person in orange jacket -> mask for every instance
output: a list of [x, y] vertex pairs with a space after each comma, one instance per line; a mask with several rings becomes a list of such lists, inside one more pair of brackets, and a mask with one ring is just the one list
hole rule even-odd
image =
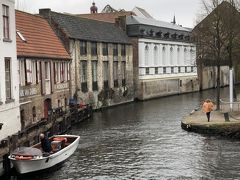
[[203, 104], [202, 108], [203, 110], [206, 114], [208, 121], [209, 123], [210, 119], [210, 114], [212, 110], [213, 112], [213, 108], [214, 106], [211, 100], [210, 99], [206, 99]]

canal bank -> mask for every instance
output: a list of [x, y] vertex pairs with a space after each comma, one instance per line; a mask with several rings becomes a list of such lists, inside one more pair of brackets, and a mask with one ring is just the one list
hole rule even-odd
[[209, 123], [207, 120], [207, 118], [205, 113], [204, 113], [200, 110], [196, 111], [191, 112], [188, 116], [185, 116], [181, 122], [181, 125], [182, 129], [186, 130], [186, 131], [198, 133], [211, 135], [222, 136], [236, 139], [240, 138], [240, 113], [235, 112], [231, 113], [225, 113], [218, 111], [213, 111], [211, 114], [211, 118]]
[[63, 111], [62, 108], [55, 109], [49, 112], [49, 117], [27, 127], [21, 131], [0, 141], [0, 179], [4, 177], [3, 175], [8, 175], [11, 171], [11, 164], [8, 158], [9, 154], [18, 147], [25, 146], [29, 147], [39, 142], [39, 137], [40, 133], [43, 133], [50, 137], [57, 134], [63, 134], [70, 130], [74, 125], [84, 120], [92, 117], [92, 107], [88, 105], [80, 108], [78, 106], [74, 106], [69, 109], [69, 111]]

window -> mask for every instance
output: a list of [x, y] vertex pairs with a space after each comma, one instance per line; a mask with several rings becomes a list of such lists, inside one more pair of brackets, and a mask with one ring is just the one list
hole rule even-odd
[[9, 7], [5, 5], [2, 5], [3, 15], [3, 35], [4, 39], [10, 39], [10, 35], [9, 22]]
[[122, 86], [126, 86], [126, 62], [124, 61], [123, 60], [121, 68], [122, 74]]
[[170, 64], [173, 65], [174, 65], [174, 63], [173, 60], [174, 62], [173, 57], [173, 47], [171, 47], [170, 50]]
[[181, 73], [181, 67], [178, 67], [178, 73]]
[[11, 98], [11, 62], [10, 58], [5, 58], [5, 80], [6, 96], [6, 100], [10, 100]]
[[187, 67], [185, 67], [185, 71], [187, 74], [188, 70], [187, 72]]
[[108, 65], [108, 61], [104, 61], [103, 64], [103, 73], [104, 85], [104, 89], [108, 89], [109, 85], [108, 84], [109, 74]]
[[20, 80], [20, 86], [25, 86], [25, 61], [23, 60], [19, 60], [19, 64], [20, 74], [19, 76]]
[[155, 67], [155, 74], [158, 74], [158, 67]]
[[163, 74], [166, 74], [166, 67], [163, 67]]
[[80, 65], [81, 70], [80, 68], [81, 78], [81, 86], [82, 92], [87, 92], [88, 91], [87, 84], [87, 61], [81, 61], [81, 67]]
[[118, 63], [119, 62], [115, 61], [113, 63], [113, 75], [114, 83], [114, 87], [118, 87]]
[[33, 122], [36, 121], [36, 115], [37, 117], [36, 111], [36, 107], [34, 105], [32, 108]]
[[124, 44], [122, 45], [121, 46], [121, 56], [126, 56], [126, 45]]
[[103, 56], [107, 56], [108, 54], [108, 44], [106, 43], [102, 43], [102, 52]]
[[50, 66], [49, 62], [45, 62], [45, 78], [46, 80], [50, 80], [50, 69], [49, 64]]
[[85, 41], [80, 41], [80, 55], [86, 55], [87, 53], [87, 42]]
[[26, 73], [26, 85], [28, 85], [32, 84], [32, 64], [31, 60], [27, 59], [26, 61], [25, 59]]
[[171, 73], [174, 73], [174, 67], [171, 67]]
[[113, 44], [113, 56], [118, 56], [118, 45], [117, 44]]
[[192, 65], [191, 70], [191, 72], [194, 72], [194, 67]]
[[92, 42], [91, 45], [91, 54], [92, 56], [96, 56], [97, 54], [97, 43], [96, 42]]
[[163, 65], [166, 65], [167, 64], [166, 59], [166, 48], [164, 46], [162, 49], [162, 61]]
[[148, 66], [149, 52], [149, 46], [147, 44], [145, 47], [145, 65]]
[[158, 65], [158, 60], [159, 56], [158, 53], [158, 49], [157, 45], [155, 45], [154, 50], [154, 65]]
[[92, 61], [92, 85], [93, 91], [97, 91], [98, 90], [97, 75], [97, 61]]
[[188, 53], [186, 48], [184, 48], [184, 65], [187, 65], [188, 64], [187, 53]]
[[60, 83], [60, 73], [61, 75], [60, 70], [60, 63], [59, 62], [55, 62], [54, 64], [54, 68], [55, 76], [54, 77], [55, 83]]
[[147, 66], [146, 71], [146, 75], [149, 75], [150, 74], [150, 70]]
[[63, 82], [64, 82], [64, 63], [61, 62], [60, 65], [60, 81]]

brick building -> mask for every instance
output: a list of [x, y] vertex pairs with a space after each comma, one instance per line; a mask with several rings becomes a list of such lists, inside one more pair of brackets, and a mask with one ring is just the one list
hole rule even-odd
[[66, 108], [69, 100], [70, 61], [70, 57], [63, 45], [50, 26], [44, 18], [34, 15], [19, 11], [16, 11], [17, 45], [17, 54], [19, 65], [20, 83], [19, 81], [20, 89], [20, 114], [22, 129], [43, 119], [48, 117], [50, 111], [60, 107]]
[[110, 23], [87, 19], [75, 16], [53, 12], [49, 9], [41, 9], [39, 14], [47, 19], [56, 33], [62, 40], [70, 54], [72, 58], [71, 71], [71, 95], [80, 103], [90, 103], [94, 108], [98, 108], [115, 105], [131, 101], [133, 100], [133, 96], [132, 47], [126, 34], [122, 30]]

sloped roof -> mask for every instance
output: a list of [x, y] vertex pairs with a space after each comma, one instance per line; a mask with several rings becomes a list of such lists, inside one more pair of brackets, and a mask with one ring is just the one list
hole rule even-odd
[[115, 23], [115, 19], [119, 17], [120, 16], [126, 16], [135, 15], [135, 13], [130, 11], [122, 11], [120, 12], [101, 13], [87, 14], [81, 14], [75, 15], [79, 17], [91, 19], [101, 21], [112, 23]]
[[[137, 7], [135, 7], [132, 11], [138, 16], [148, 18], [153, 19], [153, 18], [145, 9]], [[137, 13], [139, 12], [142, 14]]]
[[53, 12], [51, 10], [50, 15], [52, 20], [56, 23], [57, 23], [59, 28], [63, 29], [65, 33], [70, 37], [68, 38], [83, 40], [99, 42], [121, 43], [123, 43], [130, 44], [129, 39], [125, 33], [124, 31], [114, 25], [114, 24], [110, 23], [83, 18], [71, 15], [64, 14]]
[[[16, 23], [17, 35], [16, 33], [17, 39], [17, 56], [22, 57], [36, 57], [41, 58], [62, 59], [71, 59], [69, 55], [65, 49], [63, 45], [50, 26], [46, 20], [38, 16], [16, 10]], [[19, 32], [22, 36], [22, 39], [18, 34]], [[22, 40], [23, 37], [26, 41]]]
[[185, 31], [189, 32], [190, 30], [181, 26], [175, 24], [162, 21], [159, 21], [154, 19], [144, 18], [136, 16], [128, 16], [126, 21], [127, 23], [127, 25], [141, 24], [153, 26], [157, 27], [161, 27], [175, 30]]

